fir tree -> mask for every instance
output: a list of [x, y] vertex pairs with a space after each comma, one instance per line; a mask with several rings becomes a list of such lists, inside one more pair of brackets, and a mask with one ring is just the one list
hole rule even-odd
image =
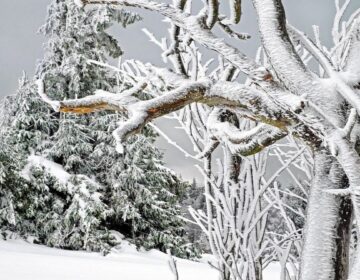
[[[194, 250], [183, 235], [184, 222], [180, 218], [179, 199], [186, 185], [162, 165], [160, 153], [153, 145], [155, 135], [148, 128], [143, 136], [135, 137], [129, 141], [126, 156], [122, 156], [116, 153], [112, 132], [116, 126], [116, 122], [123, 116], [117, 114], [99, 113], [84, 117], [54, 113], [39, 99], [35, 83], [25, 78], [21, 81], [14, 106], [12, 120], [6, 122], [10, 131], [7, 137], [23, 160], [17, 167], [19, 177], [24, 183], [15, 183], [15, 195], [11, 196], [4, 193], [2, 201], [8, 204], [14, 200], [17, 206], [12, 211], [22, 219], [14, 229], [25, 236], [33, 235], [37, 242], [60, 248], [93, 250], [107, 252], [114, 243], [109, 233], [113, 229], [118, 230], [135, 243], [146, 248], [158, 248], [164, 251], [169, 248], [178, 256], [194, 257]], [[47, 20], [41, 31], [48, 39], [45, 49], [45, 56], [37, 69], [37, 76], [44, 79], [47, 93], [52, 97], [60, 100], [87, 96], [99, 89], [116, 92], [118, 83], [115, 75], [105, 69], [91, 63], [90, 60], [105, 61], [108, 57], [117, 58], [123, 53], [116, 40], [106, 32], [114, 20], [120, 22], [124, 27], [141, 19], [135, 14], [121, 10], [115, 10], [107, 6], [88, 9], [79, 8], [72, 0], [54, 0], [49, 8]], [[67, 176], [66, 180], [54, 172], [54, 166]], [[11, 206], [3, 206], [7, 213], [11, 213]]]
[[181, 217], [181, 211], [179, 203], [179, 197], [183, 196], [188, 186], [180, 181], [173, 173], [163, 166], [161, 159], [161, 154], [152, 144], [152, 138], [140, 135], [129, 140], [126, 146], [122, 164], [111, 169], [111, 174], [110, 178], [113, 184], [110, 195], [110, 204], [113, 210], [113, 215], [111, 221], [113, 226], [117, 227], [122, 233], [134, 240], [139, 245], [149, 248], [157, 248], [163, 251], [171, 249], [173, 254], [183, 257], [193, 257], [197, 256], [197, 251], [187, 240], [184, 235], [184, 228], [185, 224]]
[[25, 74], [19, 81], [19, 88], [15, 97], [14, 98], [14, 104], [12, 109], [13, 113], [13, 120], [8, 124], [11, 126], [13, 141], [18, 146], [19, 152], [21, 151], [27, 153], [33, 153], [41, 148], [43, 144], [48, 142], [50, 137], [58, 127], [58, 120], [55, 115], [46, 107], [44, 107], [43, 102], [37, 93], [37, 88], [34, 82], [30, 81]]
[[19, 194], [21, 194], [25, 181], [19, 175], [20, 167], [22, 159], [14, 150], [9, 144], [7, 140], [7, 135], [2, 131], [0, 134], [0, 143], [1, 141], [0, 150], [0, 229], [2, 232], [9, 229], [11, 230], [15, 229], [18, 223], [20, 218], [16, 210]]

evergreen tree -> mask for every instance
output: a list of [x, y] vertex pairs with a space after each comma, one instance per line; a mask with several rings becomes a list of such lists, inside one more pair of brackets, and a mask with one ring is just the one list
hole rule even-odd
[[[46, 243], [49, 245], [62, 248], [74, 249], [79, 250], [79, 249], [95, 251], [101, 251], [106, 253], [110, 250], [111, 246], [117, 244], [110, 235], [108, 230], [104, 226], [104, 222], [109, 212], [106, 204], [102, 201], [100, 191], [101, 187], [92, 180], [83, 175], [74, 175], [68, 182], [65, 187], [66, 191], [65, 207], [63, 207], [61, 223], [51, 230], [51, 234], [46, 234]], [[58, 221], [56, 218], [51, 221]]]
[[[6, 137], [23, 161], [18, 161], [13, 177], [7, 170], [3, 178], [10, 178], [14, 185], [13, 192], [9, 192], [1, 185], [1, 206], [5, 217], [17, 216], [22, 219], [15, 227], [5, 226], [5, 229], [13, 229], [26, 236], [33, 235], [37, 242], [61, 248], [93, 250], [107, 252], [114, 243], [108, 231], [115, 229], [140, 246], [147, 248], [158, 248], [164, 251], [169, 248], [178, 256], [194, 257], [194, 250], [183, 235], [184, 222], [180, 218], [179, 199], [186, 185], [162, 165], [160, 152], [153, 146], [155, 134], [147, 128], [143, 136], [130, 138], [125, 157], [116, 153], [112, 133], [121, 115], [108, 113], [99, 113], [87, 116], [65, 115], [54, 113], [40, 100], [35, 83], [24, 77], [21, 81], [10, 120], [6, 122], [8, 133]], [[121, 10], [115, 10], [107, 6], [88, 9], [79, 8], [72, 0], [54, 0], [49, 8], [47, 20], [41, 31], [48, 39], [45, 49], [45, 56], [37, 69], [37, 76], [44, 79], [47, 94], [53, 98], [61, 99], [84, 97], [99, 89], [116, 92], [117, 81], [115, 75], [105, 69], [93, 64], [89, 60], [106, 61], [107, 57], [118, 58], [122, 52], [116, 40], [106, 32], [113, 21], [121, 22], [124, 27], [141, 19], [135, 14]], [[2, 159], [5, 163], [13, 158], [8, 156]], [[13, 219], [8, 218], [8, 225]], [[12, 179], [16, 175], [19, 179]]]
[[22, 191], [25, 181], [19, 175], [20, 165], [22, 160], [7, 141], [7, 135], [2, 131], [0, 135], [0, 205], [0, 229], [3, 233], [4, 230], [11, 229], [9, 230], [15, 229], [18, 222], [20, 218], [16, 210], [16, 207], [18, 203], [17, 199]]
[[19, 82], [19, 88], [15, 97], [14, 98], [14, 104], [12, 109], [13, 113], [13, 119], [10, 125], [12, 130], [11, 134], [14, 144], [18, 146], [19, 152], [21, 151], [25, 153], [34, 153], [41, 149], [42, 145], [48, 142], [50, 137], [58, 127], [58, 120], [54, 114], [43, 104], [43, 102], [37, 93], [37, 88], [35, 84], [26, 77], [25, 73]]
[[111, 174], [110, 178], [112, 185], [110, 196], [110, 204], [113, 210], [113, 215], [111, 221], [112, 225], [127, 236], [135, 240], [136, 244], [144, 246], [146, 248], [157, 248], [163, 251], [167, 249], [171, 249], [173, 254], [183, 257], [196, 257], [198, 253], [196, 249], [188, 242], [184, 235], [184, 228], [185, 224], [181, 217], [181, 209], [179, 203], [179, 197], [183, 196], [188, 187], [187, 184], [181, 182], [173, 173], [163, 166], [161, 159], [161, 154], [152, 144], [152, 138], [140, 135], [129, 140], [125, 148], [122, 164], [115, 167], [110, 170]]

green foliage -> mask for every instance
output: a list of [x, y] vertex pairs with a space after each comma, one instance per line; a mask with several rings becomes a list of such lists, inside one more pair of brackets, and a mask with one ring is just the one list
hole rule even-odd
[[[2, 130], [6, 131], [6, 139], [15, 152], [0, 151], [0, 224], [3, 230], [13, 230], [24, 236], [33, 236], [37, 242], [59, 248], [108, 252], [115, 243], [110, 231], [116, 230], [138, 245], [146, 248], [171, 249], [174, 255], [185, 257], [196, 257], [196, 251], [184, 236], [183, 223], [178, 203], [188, 186], [162, 165], [161, 154], [153, 145], [155, 134], [149, 129], [145, 129], [144, 135], [132, 138], [127, 144], [125, 156], [116, 153], [112, 133], [122, 116], [114, 113], [98, 113], [80, 117], [55, 113], [38, 97], [35, 83], [24, 77], [21, 81], [10, 112]], [[47, 21], [40, 30], [47, 38], [44, 58], [38, 66], [36, 75], [44, 79], [46, 92], [52, 98], [60, 100], [87, 96], [99, 89], [116, 92], [119, 79], [115, 74], [90, 62], [90, 60], [105, 61], [110, 57], [116, 58], [123, 54], [117, 40], [105, 31], [116, 21], [126, 26], [140, 20], [139, 15], [123, 10], [116, 10], [107, 6], [83, 9], [76, 6], [72, 0], [54, 0], [49, 7]]]
[[195, 257], [196, 253], [191, 246], [187, 244], [184, 228], [185, 224], [181, 217], [181, 210], [179, 205], [179, 201], [188, 187], [188, 185], [180, 181], [171, 171], [164, 167], [161, 161], [161, 153], [154, 147], [149, 139], [142, 135], [131, 138], [125, 147], [125, 152], [121, 165], [117, 165], [110, 169], [110, 173], [111, 189], [109, 190], [110, 204], [113, 211], [113, 215], [110, 220], [111, 224], [116, 226], [123, 233], [127, 236], [135, 240], [136, 244], [149, 248], [157, 248], [165, 252], [167, 249], [171, 249], [174, 255], [185, 257]]

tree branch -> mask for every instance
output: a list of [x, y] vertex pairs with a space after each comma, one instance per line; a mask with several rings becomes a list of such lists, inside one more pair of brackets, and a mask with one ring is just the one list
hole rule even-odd
[[206, 23], [208, 28], [210, 29], [214, 26], [218, 19], [219, 11], [219, 1], [217, 0], [207, 0], [208, 4], [208, 10], [207, 21]]
[[234, 24], [238, 24], [240, 22], [242, 14], [242, 0], [231, 0], [230, 3], [231, 18], [231, 22]]
[[259, 29], [261, 35], [262, 43], [268, 58], [278, 77], [291, 92], [300, 95], [310, 91], [313, 86], [312, 84], [313, 78], [310, 72], [308, 71], [298, 55], [289, 37], [286, 27], [286, 21], [285, 12], [281, 0], [253, 0], [254, 6], [257, 12]]
[[203, 46], [218, 53], [240, 70], [254, 79], [265, 81], [272, 80], [272, 75], [264, 66], [259, 65], [235, 48], [226, 43], [221, 39], [217, 38], [201, 21], [198, 17], [187, 14], [178, 9], [177, 9], [170, 5], [146, 0], [83, 0], [85, 4], [106, 4], [121, 5], [141, 8], [157, 12], [170, 19], [176, 25], [186, 31], [189, 36]]
[[[233, 154], [239, 154], [243, 156], [248, 156], [259, 152], [270, 145], [288, 135], [288, 131], [285, 129], [281, 129], [264, 124], [261, 123], [249, 130], [241, 130], [230, 122], [226, 121], [220, 121], [219, 116], [219, 110], [214, 109], [208, 118], [207, 125], [208, 131], [212, 140], [210, 144], [207, 148], [208, 151], [214, 150], [219, 142], [223, 142], [228, 145], [229, 148]], [[203, 153], [207, 155], [207, 152]]]
[[[150, 100], [140, 100], [133, 96], [146, 87], [146, 83], [141, 83], [136, 87], [119, 94], [114, 94], [101, 91], [94, 95], [80, 99], [60, 101], [52, 101], [45, 95], [43, 87], [39, 87], [39, 93], [46, 102], [53, 106], [56, 111], [71, 113], [83, 114], [105, 110], [112, 110], [124, 112], [128, 115], [129, 119], [120, 125], [120, 127], [113, 133], [119, 144], [118, 150], [121, 151], [121, 143], [129, 136], [140, 131], [146, 124], [154, 119], [176, 111], [192, 103], [198, 102], [211, 106], [218, 106], [238, 111], [245, 117], [272, 125], [286, 131], [287, 127], [292, 126], [298, 121], [291, 110], [286, 111], [275, 103], [267, 95], [252, 88], [233, 82], [219, 82], [213, 85], [207, 80], [195, 82], [190, 82], [184, 79], [183, 86], [178, 87]], [[264, 146], [269, 140], [263, 139], [260, 144]], [[282, 98], [286, 99], [286, 92]], [[299, 106], [302, 106], [300, 99]]]

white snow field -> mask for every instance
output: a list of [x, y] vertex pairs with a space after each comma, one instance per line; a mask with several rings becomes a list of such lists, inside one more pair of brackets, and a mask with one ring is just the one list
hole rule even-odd
[[[168, 255], [155, 250], [138, 252], [135, 247], [125, 242], [122, 243], [121, 248], [104, 257], [97, 253], [93, 253], [74, 251], [69, 251], [51, 248], [44, 246], [31, 244], [24, 241], [16, 240], [4, 241], [0, 239], [0, 280], [7, 280], [104, 280], [173, 280], [174, 278], [168, 265]], [[200, 263], [179, 259], [177, 259], [180, 280], [218, 280], [217, 271], [205, 263]], [[265, 280], [275, 280], [280, 278], [278, 268], [275, 264], [266, 271]]]

